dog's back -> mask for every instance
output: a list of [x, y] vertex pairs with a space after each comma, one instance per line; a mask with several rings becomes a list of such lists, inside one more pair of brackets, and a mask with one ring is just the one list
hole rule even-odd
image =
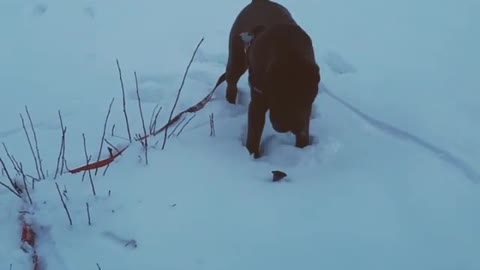
[[[310, 64], [315, 65], [315, 56], [312, 41], [308, 34], [298, 25], [290, 24], [277, 24], [267, 28], [257, 35], [250, 49], [248, 57], [250, 64], [250, 79], [253, 84], [263, 84], [263, 80], [267, 79], [272, 80], [274, 78], [268, 78], [265, 73], [272, 65], [279, 65], [285, 67], [292, 67], [291, 73], [295, 73], [302, 70], [294, 70], [300, 68], [295, 64], [311, 66]], [[282, 81], [288, 78], [280, 77], [273, 80], [278, 81]]]
[[268, 27], [277, 24], [297, 24], [288, 10], [283, 6], [277, 3], [267, 0], [253, 0], [251, 3], [244, 7], [236, 18], [232, 26], [229, 37], [229, 52], [228, 61], [226, 69], [226, 76], [227, 85], [226, 98], [228, 102], [235, 103], [237, 92], [237, 83], [239, 79], [244, 73], [246, 71], [247, 67], [244, 51], [244, 44], [239, 34], [252, 31], [255, 27], [260, 26]]
[[294, 24], [296, 23], [289, 11], [283, 6], [275, 2], [267, 0], [254, 0], [244, 8], [239, 14], [233, 24], [230, 34], [231, 41], [238, 39], [240, 33], [250, 31], [258, 25], [262, 25], [267, 27], [275, 24], [284, 23], [290, 23]]

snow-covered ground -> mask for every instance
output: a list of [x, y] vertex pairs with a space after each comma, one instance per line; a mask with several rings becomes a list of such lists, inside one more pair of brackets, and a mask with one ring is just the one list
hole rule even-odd
[[[29, 126], [25, 111], [27, 105], [34, 123], [44, 170], [48, 177], [30, 190], [34, 206], [28, 207], [0, 185], [0, 269], [32, 269], [31, 257], [21, 250], [19, 212], [23, 210], [39, 236], [36, 244], [43, 269], [67, 270], [102, 269], [381, 269], [480, 269], [480, 188], [473, 177], [468, 179], [459, 166], [443, 160], [422, 145], [394, 136], [372, 126], [324, 92], [317, 99], [311, 127], [314, 144], [304, 149], [293, 148], [294, 136], [274, 133], [268, 121], [262, 143], [266, 153], [260, 160], [252, 160], [243, 146], [248, 98], [246, 76], [240, 81], [240, 105], [228, 105], [224, 98], [224, 85], [220, 86], [212, 101], [192, 119], [179, 136], [172, 136], [161, 151], [163, 134], [150, 141], [149, 160], [146, 166], [141, 144], [134, 143], [109, 168], [104, 177], [103, 168], [95, 178], [96, 197], [92, 193], [88, 175], [82, 182], [82, 174], [67, 174], [53, 180], [61, 139], [58, 109], [67, 128], [66, 157], [70, 170], [85, 163], [82, 134], [86, 134], [87, 152], [97, 159], [105, 119], [110, 101], [115, 98], [109, 120], [107, 139], [120, 147], [127, 144], [120, 83], [115, 59], [120, 61], [127, 94], [127, 107], [132, 133], [144, 133], [138, 111], [133, 72], [137, 71], [143, 108], [147, 123], [155, 106], [162, 106], [158, 127], [167, 121], [186, 66], [198, 41], [205, 37], [188, 75], [176, 112], [195, 104], [209, 92], [224, 69], [227, 56], [228, 32], [236, 15], [249, 1], [204, 0], [200, 1], [106, 0], [102, 1], [4, 0], [0, 2], [0, 139], [30, 175], [36, 175], [35, 165], [22, 126], [20, 112]], [[305, 1], [281, 0], [313, 39], [324, 87], [373, 117], [415, 135], [463, 160], [477, 174], [480, 170], [480, 98], [477, 79], [480, 42], [480, 4], [477, 0], [407, 1]], [[56, 187], [58, 182], [74, 223], [70, 226]], [[277, 183], [270, 181], [273, 169], [288, 173], [287, 179]], [[214, 114], [216, 135], [210, 136], [209, 114]], [[14, 176], [14, 172], [2, 146], [0, 156]], [[90, 208], [92, 226], [88, 225], [86, 202]], [[0, 180], [8, 185], [8, 179], [2, 174]], [[113, 123], [115, 137], [110, 136]], [[103, 157], [108, 157], [105, 145]]]

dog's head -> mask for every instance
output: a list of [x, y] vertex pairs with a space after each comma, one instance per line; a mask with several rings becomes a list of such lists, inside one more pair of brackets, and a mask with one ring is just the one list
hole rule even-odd
[[270, 118], [273, 128], [278, 132], [286, 132], [290, 131], [294, 133], [301, 133], [310, 119], [311, 109], [318, 93], [320, 78], [320, 72], [319, 67], [313, 60], [302, 58], [289, 58], [291, 59], [274, 60], [267, 67], [263, 90], [270, 108]]

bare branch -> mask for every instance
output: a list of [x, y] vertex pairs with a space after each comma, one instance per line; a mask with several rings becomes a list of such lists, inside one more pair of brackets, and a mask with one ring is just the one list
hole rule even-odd
[[57, 182], [55, 182], [57, 190], [61, 200], [63, 206], [66, 212], [67, 216], [69, 220], [70, 225], [73, 226], [72, 220], [67, 206], [66, 205], [63, 199], [63, 197], [60, 190]]
[[[202, 38], [195, 49], [191, 58], [189, 64], [188, 64], [183, 77], [182, 82], [179, 89], [177, 93], [176, 99], [169, 116], [168, 123], [170, 122], [173, 116], [174, 111], [176, 107], [184, 84], [190, 67], [199, 48], [204, 39], [203, 36]], [[163, 142], [162, 146], [162, 150], [164, 150], [166, 144], [167, 138], [167, 133], [168, 135], [167, 129], [168, 131], [168, 125], [165, 129], [164, 139]]]
[[125, 118], [129, 141], [130, 143], [132, 142], [132, 138], [130, 130], [129, 122], [127, 113], [126, 108], [126, 103], [125, 90], [123, 81], [122, 74], [120, 66], [118, 59], [116, 59], [117, 66], [118, 68], [121, 85], [122, 90], [123, 102], [123, 110]]
[[17, 173], [20, 174], [20, 170], [18, 166], [18, 164], [13, 156], [11, 155], [10, 154], [5, 144], [6, 143], [2, 143], [2, 144], [7, 155], [7, 156], [11, 162], [12, 164], [12, 165]]
[[37, 171], [38, 179], [42, 179], [42, 177], [40, 171], [38, 162], [37, 157], [34, 150], [31, 142], [30, 137], [26, 128], [24, 119], [21, 113], [20, 116], [22, 123], [23, 128], [28, 141], [31, 152], [34, 158], [36, 170]]
[[168, 135], [168, 139], [169, 138], [174, 135], [176, 131], [186, 119], [186, 117], [182, 117], [182, 118], [177, 124], [170, 134]]
[[178, 137], [182, 132], [184, 129], [196, 115], [197, 114], [193, 114], [191, 118], [185, 123], [177, 134], [176, 136]]
[[[153, 135], [155, 130], [156, 130], [156, 126], [158, 121], [159, 114], [161, 111], [163, 107], [159, 107], [159, 105], [157, 104], [152, 112], [152, 115], [150, 120], [149, 129], [149, 134], [152, 135]], [[158, 111], [157, 109], [158, 107]]]
[[88, 201], [86, 204], [87, 211], [88, 221], [88, 225], [91, 226], [91, 220], [89, 206]]
[[[86, 164], [88, 165], [90, 161], [91, 157], [91, 155], [89, 158], [87, 151], [86, 140], [84, 132], [83, 134], [82, 132], [83, 140], [84, 149], [86, 161], [87, 162]], [[95, 197], [96, 195], [95, 187], [94, 185], [92, 177], [91, 170], [88, 170], [89, 177], [93, 194]]]
[[214, 113], [210, 114], [210, 126], [211, 130], [210, 132], [210, 136], [215, 136], [215, 127], [214, 118], [214, 114], [212, 114]]
[[138, 83], [137, 74], [135, 71], [134, 73], [136, 88], [136, 90], [139, 108], [141, 118], [143, 127], [144, 134], [144, 138], [145, 156], [145, 160], [147, 166], [148, 164], [148, 150], [147, 133], [145, 125], [144, 117], [143, 116], [143, 112], [141, 104], [141, 100], [139, 90]]
[[7, 185], [1, 181], [0, 180], [0, 185], [5, 187], [6, 188], [16, 196], [20, 198], [20, 199], [22, 198], [21, 195], [20, 195], [14, 190]]
[[[111, 113], [111, 109], [114, 102], [114, 98], [113, 97], [110, 103], [108, 111], [105, 119], [103, 131], [100, 147], [97, 159], [97, 162], [100, 161], [101, 156], [103, 148], [104, 139], [105, 139], [106, 130], [110, 113]], [[95, 169], [95, 175], [97, 175], [98, 169], [99, 168]]]
[[[115, 149], [116, 152], [120, 152], [120, 150], [106, 139], [105, 140], [105, 141], [108, 145], [114, 149]], [[110, 154], [111, 156], [111, 153]]]
[[23, 180], [25, 190], [28, 198], [31, 205], [33, 204], [29, 191], [28, 186], [26, 181], [26, 177], [23, 171], [23, 166], [20, 162], [20, 169]]
[[[15, 192], [13, 193], [20, 194], [22, 193], [22, 191], [18, 186], [13, 180], [10, 175], [3, 160], [0, 157], [0, 162], [2, 166], [3, 170], [5, 173], [10, 183], [15, 190]], [[9, 190], [11, 188], [9, 188], [5, 185]]]
[[40, 154], [37, 137], [36, 134], [34, 127], [33, 122], [29, 113], [28, 108], [29, 107], [25, 106], [25, 110], [30, 123], [34, 139], [36, 151], [37, 156], [39, 165], [39, 169], [42, 177], [41, 179], [45, 179], [45, 175], [43, 171], [42, 160]]
[[63, 121], [60, 110], [58, 110], [58, 114], [59, 116], [62, 133], [60, 149], [58, 157], [57, 162], [56, 170], [54, 178], [55, 179], [57, 178], [58, 174], [62, 175], [63, 174], [64, 154], [65, 145], [66, 137], [65, 139], [66, 131], [66, 127], [64, 127]]

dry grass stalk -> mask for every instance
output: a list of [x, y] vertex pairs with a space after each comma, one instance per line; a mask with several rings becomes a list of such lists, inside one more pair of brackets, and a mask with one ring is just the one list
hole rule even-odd
[[117, 69], [118, 67], [119, 76], [121, 84], [123, 101], [123, 110], [126, 123], [126, 126], [128, 134], [128, 138], [130, 143], [132, 142], [132, 137], [131, 135], [129, 123], [128, 116], [126, 108], [126, 101], [125, 90], [123, 80], [122, 73], [118, 59], [116, 59]]
[[145, 124], [142, 107], [141, 104], [141, 100], [139, 91], [137, 74], [135, 71], [134, 73], [136, 88], [137, 97], [139, 108], [142, 123], [144, 134], [144, 140], [145, 156], [145, 160], [147, 166], [148, 164], [148, 148], [147, 133], [146, 129]]
[[[188, 72], [198, 50], [200, 46], [204, 40], [203, 36], [202, 38], [199, 42], [194, 51], [183, 76], [182, 82], [177, 93], [176, 99], [173, 106], [168, 119], [168, 123], [172, 120], [173, 114], [176, 107], [178, 103], [180, 95], [182, 91]], [[162, 150], [164, 150], [166, 144], [168, 131], [168, 125], [165, 129], [164, 137], [162, 146]]]
[[58, 176], [58, 175], [62, 175], [64, 171], [65, 158], [64, 156], [65, 152], [66, 134], [67, 128], [64, 126], [62, 117], [61, 112], [62, 111], [58, 110], [58, 114], [60, 122], [62, 133], [60, 148], [59, 154], [57, 160], [56, 171], [54, 177], [55, 180]]
[[193, 114], [191, 118], [185, 123], [177, 134], [176, 136], [178, 137], [183, 131], [186, 126], [193, 120], [194, 117], [195, 119], [196, 114]]
[[38, 162], [37, 157], [33, 148], [32, 143], [30, 139], [30, 137], [26, 128], [24, 119], [21, 113], [20, 115], [20, 119], [21, 117], [22, 124], [27, 140], [28, 141], [31, 152], [34, 159], [36, 169], [38, 177], [38, 179], [42, 179], [41, 173], [40, 171]]
[[211, 131], [210, 132], [210, 136], [215, 136], [215, 127], [214, 118], [214, 114], [212, 113], [209, 118], [210, 118], [210, 127]]
[[68, 209], [68, 208], [65, 203], [62, 195], [60, 191], [60, 189], [57, 182], [56, 183], [55, 182], [56, 186], [56, 187], [61, 200], [61, 201], [66, 213], [69, 220], [70, 226], [73, 226], [73, 224], [70, 213]]
[[36, 153], [39, 165], [39, 169], [41, 174], [41, 179], [45, 179], [45, 175], [43, 171], [42, 160], [40, 154], [36, 132], [34, 128], [33, 122], [29, 113], [28, 108], [29, 107], [25, 106], [25, 110], [30, 123], [31, 128], [34, 139], [35, 146], [36, 150]]
[[[100, 161], [101, 156], [103, 148], [104, 138], [105, 140], [106, 130], [107, 126], [109, 117], [111, 112], [112, 106], [114, 102], [114, 98], [113, 97], [110, 103], [109, 107], [105, 120], [103, 130], [102, 137], [101, 141], [98, 155], [97, 160], [97, 162]], [[98, 169], [99, 168], [95, 169], [95, 175], [97, 175]]]
[[[91, 159], [91, 155], [89, 158], [87, 151], [86, 140], [84, 132], [83, 134], [82, 132], [83, 140], [84, 149], [86, 161], [87, 162], [86, 164], [88, 165]], [[94, 196], [96, 196], [96, 192], [92, 177], [91, 170], [88, 170], [84, 172], [84, 175], [88, 172], [91, 186], [92, 190]]]
[[20, 166], [21, 175], [23, 180], [24, 186], [27, 196], [27, 198], [28, 198], [31, 205], [33, 204], [28, 187], [26, 180], [26, 177], [23, 171], [23, 166], [20, 162], [19, 166]]

